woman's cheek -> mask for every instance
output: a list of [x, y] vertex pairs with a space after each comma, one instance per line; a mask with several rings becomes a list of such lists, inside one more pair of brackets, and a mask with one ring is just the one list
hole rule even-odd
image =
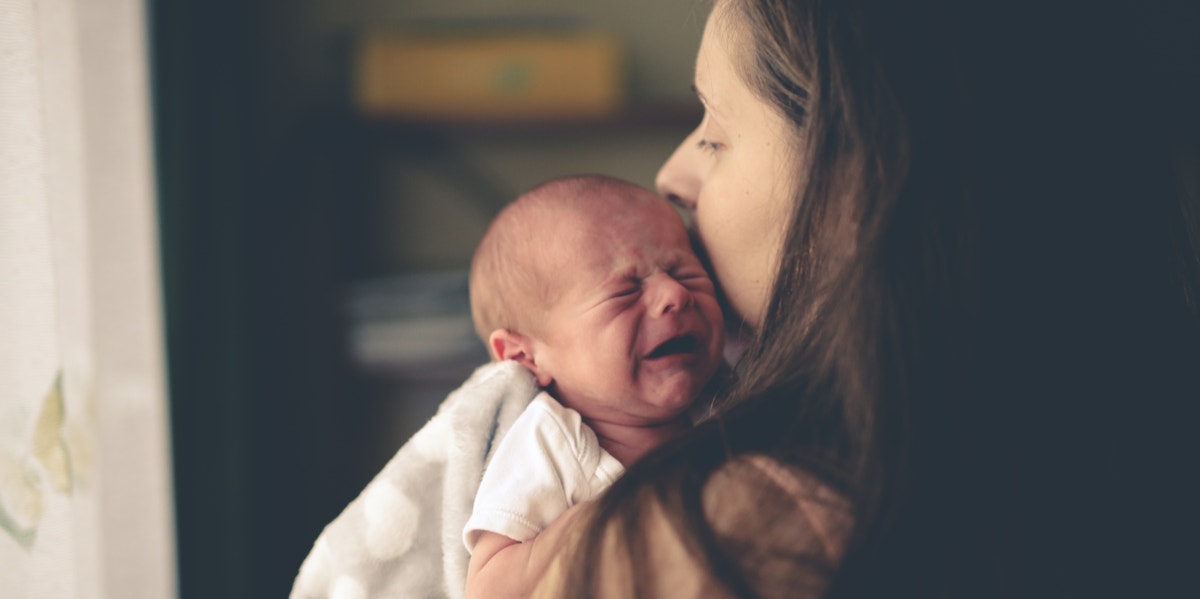
[[698, 212], [697, 225], [708, 252], [715, 278], [730, 306], [741, 320], [755, 326], [761, 323], [777, 268], [781, 240], [782, 226], [770, 215], [762, 211], [763, 206], [751, 206], [746, 209], [726, 213]]
[[716, 282], [737, 319], [754, 323], [758, 322], [761, 310], [756, 309], [755, 303], [761, 292], [755, 281], [756, 269], [753, 263], [745, 259], [748, 253], [742, 242], [714, 232], [714, 237], [710, 239], [706, 238], [705, 245], [709, 255], [714, 278]]
[[740, 319], [756, 328], [760, 325], [764, 314], [767, 286], [761, 279], [748, 273], [740, 273], [737, 277], [733, 293], [727, 294], [728, 300], [732, 309]]

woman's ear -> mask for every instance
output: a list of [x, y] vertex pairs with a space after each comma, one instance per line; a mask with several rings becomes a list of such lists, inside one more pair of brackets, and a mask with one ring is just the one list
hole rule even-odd
[[533, 373], [539, 387], [548, 387], [553, 381], [553, 377], [537, 361], [535, 354], [535, 339], [507, 329], [497, 329], [490, 334], [488, 346], [493, 358], [497, 360], [514, 360]]

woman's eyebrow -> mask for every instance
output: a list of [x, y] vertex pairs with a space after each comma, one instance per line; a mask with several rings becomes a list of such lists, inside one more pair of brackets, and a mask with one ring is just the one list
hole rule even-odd
[[694, 82], [690, 87], [708, 112], [714, 113], [718, 116], [723, 116], [725, 111], [721, 108], [711, 102], [704, 94]]

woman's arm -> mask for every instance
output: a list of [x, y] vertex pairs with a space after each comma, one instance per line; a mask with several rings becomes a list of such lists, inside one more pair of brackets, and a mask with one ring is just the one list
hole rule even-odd
[[561, 552], [565, 544], [568, 533], [572, 530], [581, 508], [588, 504], [582, 503], [571, 507], [534, 538], [522, 543], [500, 534], [486, 531], [480, 533], [473, 550], [468, 567], [466, 590], [466, 599], [495, 598], [504, 599], [529, 597], [538, 581], [543, 577], [554, 556]]

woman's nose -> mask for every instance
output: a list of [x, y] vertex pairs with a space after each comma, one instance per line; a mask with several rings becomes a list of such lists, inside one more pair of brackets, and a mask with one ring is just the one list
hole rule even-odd
[[643, 284], [651, 290], [647, 295], [650, 302], [649, 308], [652, 316], [659, 317], [688, 309], [692, 306], [693, 298], [690, 290], [667, 273], [658, 273], [648, 278]]
[[701, 137], [700, 127], [698, 127], [686, 137], [662, 166], [656, 176], [656, 186], [660, 194], [676, 205], [684, 209], [690, 214], [695, 212], [701, 186], [700, 167], [700, 152], [697, 145]]

